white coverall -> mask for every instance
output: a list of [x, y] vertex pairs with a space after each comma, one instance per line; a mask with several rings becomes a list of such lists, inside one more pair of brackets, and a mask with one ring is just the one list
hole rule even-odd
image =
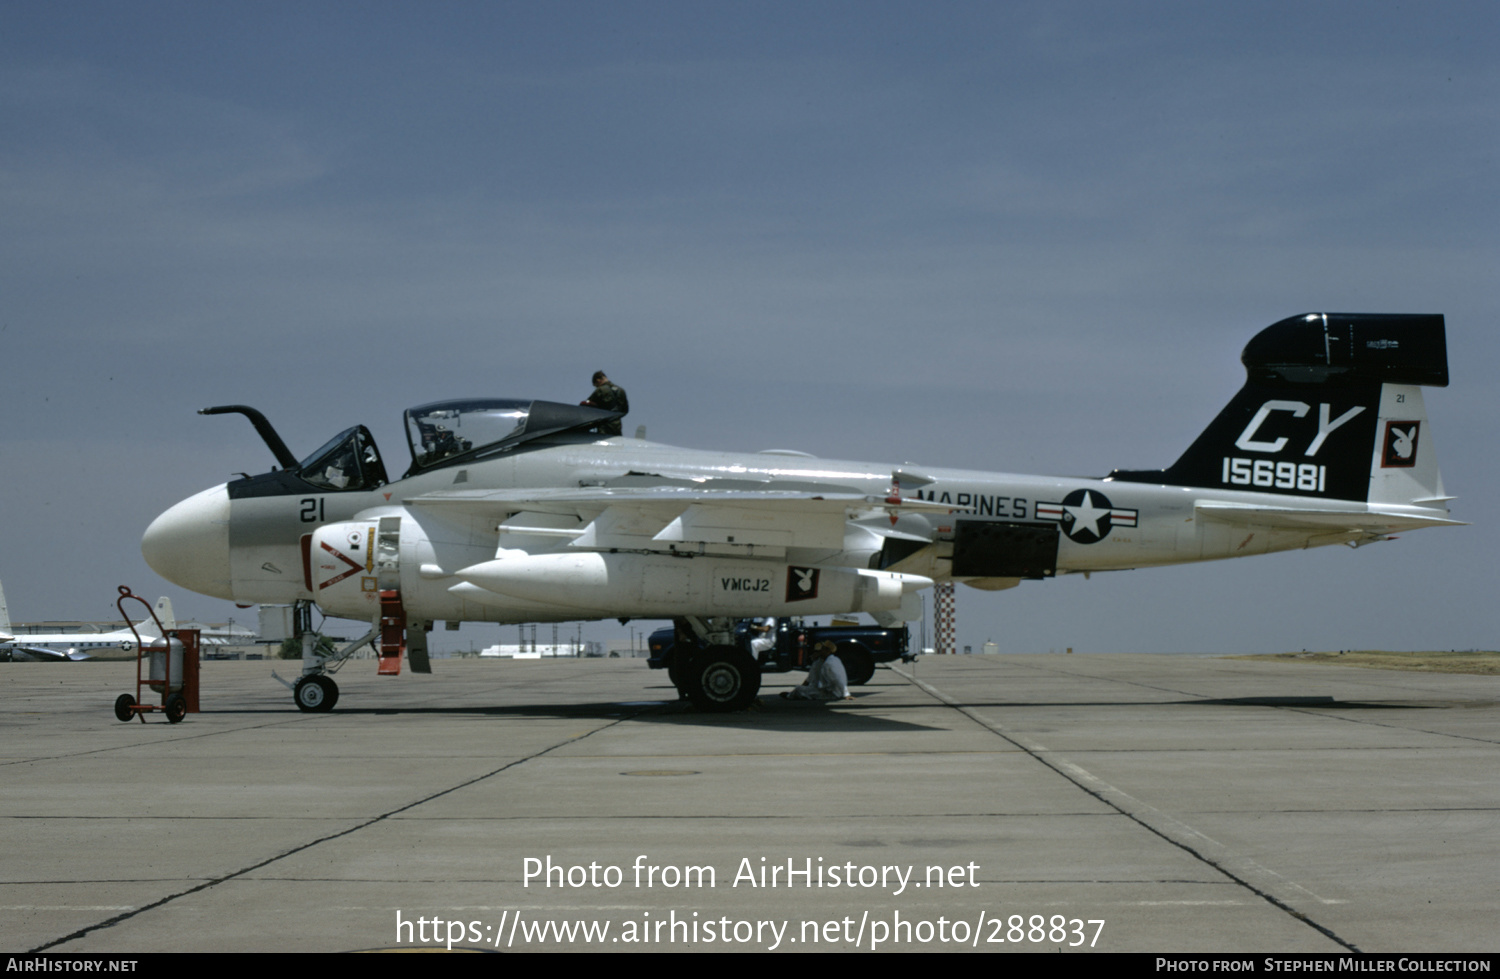
[[846, 669], [840, 658], [833, 653], [815, 660], [804, 683], [788, 692], [788, 698], [824, 701], [829, 700], [841, 700], [849, 697]]
[[759, 661], [762, 653], [774, 648], [776, 640], [776, 631], [777, 623], [775, 618], [756, 619], [754, 625], [767, 627], [767, 631], [763, 633], [757, 632], [756, 637], [751, 639], [749, 644], [751, 655]]

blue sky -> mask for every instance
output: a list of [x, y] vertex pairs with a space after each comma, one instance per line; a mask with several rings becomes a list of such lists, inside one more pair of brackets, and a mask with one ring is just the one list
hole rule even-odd
[[579, 400], [597, 367], [629, 389], [635, 423], [657, 441], [710, 449], [796, 448], [835, 458], [1087, 475], [1170, 464], [1242, 382], [1238, 351], [1265, 324], [1305, 311], [1446, 313], [1454, 384], [1427, 397], [1455, 516], [1476, 526], [1408, 535], [1393, 543], [1026, 585], [998, 596], [960, 590], [961, 640], [1018, 649], [1269, 651], [1300, 648], [1496, 646], [1494, 492], [1496, 210], [1499, 8], [1492, 4], [320, 3], [9, 3], [0, 7], [0, 356], [8, 369], [0, 450], [0, 572], [15, 619], [108, 616], [120, 582], [204, 618], [224, 618], [231, 606], [164, 586], [139, 558], [139, 535], [154, 514], [194, 491], [273, 462], [243, 419], [197, 417], [203, 405], [242, 402], [262, 408], [299, 455], [351, 423], [369, 424], [389, 457], [404, 457], [399, 412], [422, 401], [476, 394]]

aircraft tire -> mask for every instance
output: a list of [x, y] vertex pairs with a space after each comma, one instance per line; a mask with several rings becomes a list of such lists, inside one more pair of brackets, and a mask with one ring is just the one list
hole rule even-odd
[[843, 663], [847, 676], [847, 681], [850, 686], [866, 685], [873, 677], [875, 668], [873, 657], [867, 649], [855, 643], [844, 643], [837, 648], [836, 654]]
[[329, 677], [322, 675], [303, 676], [296, 683], [293, 690], [294, 700], [299, 709], [305, 712], [327, 712], [332, 710], [338, 699], [339, 692], [336, 683]]
[[181, 694], [172, 694], [167, 699], [164, 705], [164, 712], [169, 722], [175, 724], [183, 720], [187, 712], [187, 701]]
[[699, 710], [708, 713], [727, 713], [746, 709], [755, 701], [760, 685], [760, 671], [747, 651], [730, 646], [712, 646], [696, 653], [692, 658], [684, 677], [688, 697]]
[[133, 719], [135, 713], [132, 709], [136, 702], [135, 698], [129, 694], [122, 694], [115, 700], [114, 713], [117, 719], [123, 722], [127, 722]]

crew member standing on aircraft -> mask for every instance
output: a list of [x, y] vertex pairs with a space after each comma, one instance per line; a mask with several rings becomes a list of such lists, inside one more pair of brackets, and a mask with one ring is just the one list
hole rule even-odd
[[[601, 409], [620, 412], [621, 416], [629, 412], [628, 398], [624, 389], [610, 381], [604, 371], [596, 371], [592, 378], [595, 388], [591, 396], [580, 404]], [[617, 418], [603, 423], [598, 426], [599, 433], [608, 436], [622, 436], [622, 420]]]

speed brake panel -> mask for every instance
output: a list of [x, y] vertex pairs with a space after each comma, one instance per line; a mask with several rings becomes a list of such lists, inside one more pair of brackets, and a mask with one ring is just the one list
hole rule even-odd
[[1060, 534], [1058, 525], [960, 518], [956, 521], [951, 573], [956, 577], [1009, 578], [1041, 579], [1055, 575]]

